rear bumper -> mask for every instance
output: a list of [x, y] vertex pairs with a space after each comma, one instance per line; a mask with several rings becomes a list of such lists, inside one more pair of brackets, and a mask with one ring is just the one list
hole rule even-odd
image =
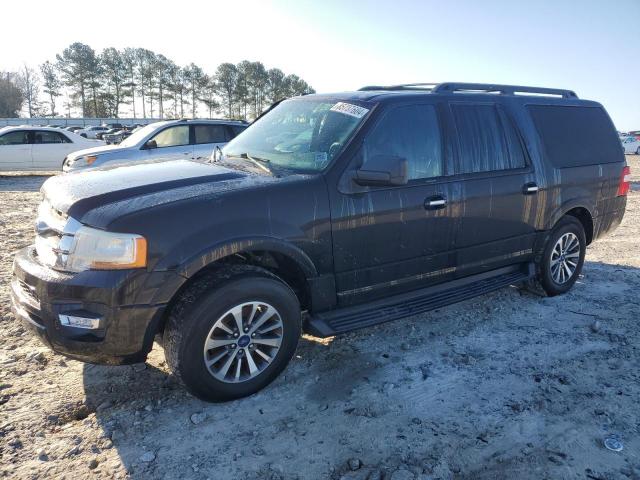
[[[141, 304], [131, 303], [131, 292], [139, 293], [155, 274], [138, 271], [89, 271], [76, 274], [59, 273], [43, 266], [35, 258], [32, 246], [19, 251], [14, 260], [11, 288], [12, 308], [15, 315], [19, 318], [47, 345], [55, 351], [76, 359], [92, 363], [113, 364], [124, 364], [144, 361], [152, 346], [154, 337], [160, 325], [166, 304], [153, 302]], [[98, 328], [90, 329], [66, 326], [60, 323], [60, 314], [99, 319]], [[147, 295], [153, 297], [147, 289]]]

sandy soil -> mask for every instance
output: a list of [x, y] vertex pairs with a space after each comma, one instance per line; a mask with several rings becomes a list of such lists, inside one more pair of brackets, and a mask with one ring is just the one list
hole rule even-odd
[[[640, 157], [627, 156], [635, 175], [625, 220], [615, 233], [589, 247], [583, 276], [568, 295], [547, 299], [512, 287], [431, 313], [325, 341], [305, 337], [292, 364], [274, 384], [251, 398], [220, 405], [205, 404], [180, 390], [168, 375], [161, 349], [155, 348], [146, 364], [120, 367], [93, 366], [66, 359], [47, 350], [14, 319], [9, 307], [9, 284], [13, 251], [31, 242], [39, 186], [46, 177], [0, 177], [0, 434], [0, 477], [17, 478], [325, 479], [558, 479], [640, 479], [640, 377], [638, 313], [640, 305]], [[621, 453], [604, 449], [603, 439], [616, 434], [625, 446]]]

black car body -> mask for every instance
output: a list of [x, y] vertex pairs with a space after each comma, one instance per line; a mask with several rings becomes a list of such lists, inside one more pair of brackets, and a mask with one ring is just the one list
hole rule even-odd
[[[305, 315], [303, 328], [314, 335], [328, 336], [428, 310], [534, 277], [547, 242], [559, 220], [569, 217], [582, 226], [587, 244], [617, 227], [625, 212], [625, 161], [612, 123], [600, 103], [580, 100], [571, 91], [488, 85], [444, 84], [424, 90], [413, 86], [369, 87], [357, 92], [301, 97], [287, 102], [317, 101], [355, 108], [362, 120], [321, 171], [274, 169], [245, 154], [241, 160], [207, 164], [183, 161], [120, 167], [53, 177], [41, 189], [52, 215], [103, 231], [137, 234], [148, 240], [147, 262], [145, 268], [65, 272], [42, 264], [33, 245], [16, 254], [12, 288], [15, 311], [55, 350], [86, 361], [118, 364], [144, 360], [157, 334], [162, 334], [177, 298], [202, 273], [219, 265], [251, 265], [267, 270], [293, 290]], [[429, 133], [428, 153], [411, 151], [405, 132], [419, 125]], [[61, 314], [98, 318], [94, 329], [61, 325]], [[64, 233], [43, 224], [40, 232], [59, 242]], [[402, 172], [411, 156], [431, 159]]]

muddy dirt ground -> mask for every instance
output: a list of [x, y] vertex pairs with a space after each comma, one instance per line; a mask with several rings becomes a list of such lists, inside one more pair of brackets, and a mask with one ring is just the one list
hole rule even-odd
[[[13, 252], [33, 241], [33, 223], [43, 176], [0, 176], [0, 478], [274, 479], [545, 479], [640, 479], [640, 188], [640, 157], [627, 156], [635, 175], [624, 222], [613, 234], [589, 247], [583, 275], [570, 294], [548, 299], [512, 287], [423, 315], [325, 341], [304, 337], [293, 363], [274, 384], [253, 397], [225, 404], [205, 404], [179, 389], [167, 372], [161, 347], [155, 348], [146, 364], [118, 367], [92, 366], [69, 360], [46, 349], [14, 319], [9, 306], [9, 285]], [[616, 434], [625, 448], [620, 453], [605, 449], [603, 439]]]

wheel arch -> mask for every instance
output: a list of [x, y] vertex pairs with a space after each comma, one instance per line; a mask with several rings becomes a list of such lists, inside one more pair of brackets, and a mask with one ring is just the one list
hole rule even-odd
[[189, 259], [178, 268], [178, 272], [185, 280], [174, 294], [168, 304], [156, 333], [163, 333], [168, 316], [174, 304], [183, 292], [205, 275], [213, 271], [233, 265], [249, 265], [259, 267], [267, 270], [292, 289], [299, 301], [302, 309], [307, 311], [311, 306], [311, 281], [318, 276], [317, 270], [311, 259], [299, 248], [285, 241], [266, 237], [256, 237], [235, 240], [218, 245]]
[[582, 225], [585, 232], [586, 244], [588, 245], [593, 241], [594, 235], [594, 220], [592, 212], [583, 202], [572, 202], [572, 203], [565, 205], [552, 216], [551, 223], [549, 230], [551, 230], [563, 217], [568, 216], [576, 218]]

